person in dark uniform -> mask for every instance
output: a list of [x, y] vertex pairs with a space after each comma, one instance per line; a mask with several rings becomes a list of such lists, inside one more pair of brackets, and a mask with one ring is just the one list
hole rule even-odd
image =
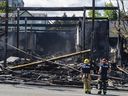
[[81, 71], [81, 75], [83, 83], [84, 92], [88, 94], [91, 94], [91, 84], [90, 86], [91, 80], [91, 76], [90, 75], [91, 71], [91, 67], [90, 60], [89, 59], [85, 59], [84, 62], [83, 64], [82, 62]]
[[101, 94], [103, 89], [103, 94], [105, 95], [107, 91], [107, 82], [108, 84], [107, 80], [108, 82], [108, 77], [107, 77], [109, 70], [110, 72], [110, 67], [106, 59], [104, 58], [103, 58], [100, 63], [100, 65], [99, 72], [98, 72], [100, 76], [99, 81], [99, 89], [98, 94]]

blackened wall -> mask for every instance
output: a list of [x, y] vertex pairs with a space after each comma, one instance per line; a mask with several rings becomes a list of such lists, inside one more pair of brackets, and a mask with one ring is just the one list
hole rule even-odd
[[43, 33], [36, 33], [36, 39], [37, 37], [36, 44], [36, 48], [37, 52], [38, 50], [42, 51], [42, 54], [46, 54], [50, 55], [55, 54], [61, 54], [73, 52], [75, 51], [75, 33], [77, 32], [58, 32], [50, 33], [47, 32]]
[[[95, 26], [93, 34], [94, 34], [93, 45], [94, 55], [93, 53], [94, 58], [98, 58], [107, 57], [109, 56], [109, 22], [107, 21], [95, 21]], [[91, 49], [91, 38], [92, 34], [91, 36], [92, 30], [92, 23], [91, 21], [87, 21], [85, 25], [85, 49]]]
[[[20, 32], [19, 35], [19, 48], [27, 52], [28, 53], [30, 53], [34, 55], [35, 54], [44, 55], [42, 56], [46, 55], [48, 56], [51, 55], [59, 55], [68, 53], [75, 52], [75, 36], [76, 32], [75, 31], [69, 32], [71, 31], [67, 32], [68, 31], [64, 32], [60, 32], [56, 31], [58, 32], [30, 32], [24, 33], [26, 32]], [[9, 32], [8, 37], [8, 44], [16, 47], [17, 40], [16, 36], [16, 32]], [[3, 58], [4, 54], [3, 49], [4, 51], [4, 37], [1, 38], [3, 42], [0, 42], [0, 57]], [[8, 46], [8, 58], [11, 55], [16, 55], [16, 49], [13, 48]], [[25, 54], [21, 52], [19, 52], [19, 55], [25, 56]]]

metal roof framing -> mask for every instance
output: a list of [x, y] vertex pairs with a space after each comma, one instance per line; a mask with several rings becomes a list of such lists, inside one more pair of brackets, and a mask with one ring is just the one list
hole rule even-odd
[[[31, 11], [83, 11], [84, 9], [87, 10], [93, 10], [93, 7], [14, 7], [16, 8], [12, 7], [9, 7], [10, 10], [16, 10], [18, 8], [22, 11], [26, 11], [24, 10]], [[95, 10], [118, 10], [118, 7], [95, 7]], [[5, 9], [5, 7], [0, 7], [0, 9]]]
[[[33, 11], [83, 11], [84, 9], [89, 10], [93, 10], [93, 7], [20, 7], [19, 6], [20, 10], [24, 11], [22, 10]], [[95, 10], [116, 10], [119, 8], [117, 7], [95, 7]]]
[[[27, 27], [74, 27], [78, 24], [19, 24], [19, 26], [23, 26], [23, 27], [27, 25]], [[9, 27], [13, 27], [17, 26], [17, 24], [8, 24]], [[5, 26], [5, 24], [0, 24], [0, 26]]]
[[[28, 20], [76, 20], [76, 21], [84, 18], [82, 17], [22, 17], [18, 18], [21, 20], [25, 20], [25, 18]], [[94, 19], [98, 20], [102, 20], [104, 19], [108, 20], [108, 18], [104, 17], [97, 17]], [[85, 18], [87, 19], [91, 19], [93, 18], [87, 17]], [[17, 18], [18, 17], [14, 18], [17, 19]]]

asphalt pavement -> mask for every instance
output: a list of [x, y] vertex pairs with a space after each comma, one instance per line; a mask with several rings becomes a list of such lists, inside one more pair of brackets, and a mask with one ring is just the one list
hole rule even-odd
[[[50, 86], [52, 87], [46, 86], [34, 86], [21, 84], [15, 85], [4, 84], [0, 84], [0, 96], [98, 96], [97, 93], [98, 90], [96, 89], [92, 89], [92, 93], [91, 95], [85, 94], [84, 93], [82, 88], [78, 88], [62, 87], [56, 87]], [[107, 95], [105, 96], [128, 96], [128, 92], [126, 91], [112, 90], [108, 90]], [[98, 95], [101, 96], [103, 95]]]

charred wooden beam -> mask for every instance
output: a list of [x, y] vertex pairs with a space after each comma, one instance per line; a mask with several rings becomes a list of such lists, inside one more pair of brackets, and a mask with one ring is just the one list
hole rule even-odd
[[118, 65], [117, 68], [117, 69], [122, 72], [128, 75], [128, 72], [122, 68], [121, 69]]
[[78, 55], [83, 54], [90, 52], [90, 49], [89, 49], [87, 50], [86, 50], [78, 52], [73, 53], [60, 56], [49, 59], [45, 60], [41, 60], [33, 62], [26, 64], [24, 64], [12, 67], [8, 68], [11, 70], [15, 69], [22, 68], [29, 66], [36, 65], [43, 63], [47, 61], [53, 61], [62, 59], [67, 58]]

